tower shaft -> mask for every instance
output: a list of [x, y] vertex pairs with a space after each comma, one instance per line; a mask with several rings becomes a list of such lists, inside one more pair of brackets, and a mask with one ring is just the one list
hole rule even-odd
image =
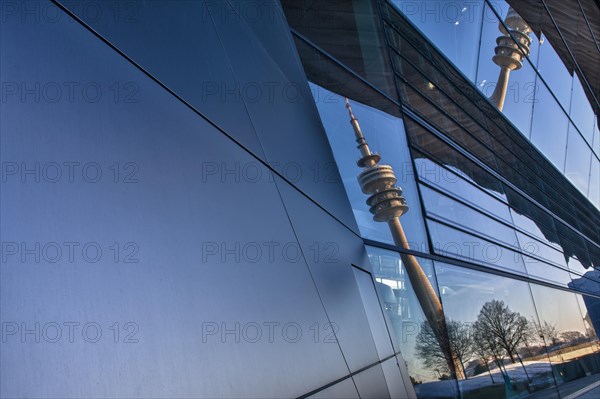
[[[361, 157], [357, 162], [358, 166], [364, 168], [357, 177], [363, 193], [371, 195], [367, 200], [374, 220], [380, 222], [387, 222], [395, 244], [403, 249], [411, 250], [399, 217], [408, 211], [408, 206], [400, 188], [395, 185], [397, 180], [391, 166], [378, 164], [381, 158], [378, 154], [372, 153], [364, 137], [347, 98], [345, 102], [350, 116], [350, 122], [353, 128]], [[463, 368], [457, 356], [452, 352], [441, 302], [423, 269], [416, 258], [412, 255], [402, 252], [400, 256], [412, 287], [424, 314], [435, 335], [446, 360], [450, 372], [460, 378], [464, 378]]]

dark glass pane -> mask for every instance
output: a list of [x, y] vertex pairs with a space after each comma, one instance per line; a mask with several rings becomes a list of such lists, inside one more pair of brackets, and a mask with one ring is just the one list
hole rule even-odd
[[499, 181], [489, 173], [462, 154], [437, 137], [417, 123], [408, 118], [405, 118], [406, 129], [411, 141], [417, 147], [430, 158], [436, 162], [449, 167], [453, 170], [458, 170], [463, 175], [475, 182], [481, 187], [496, 193], [503, 193], [503, 188]]
[[512, 220], [508, 207], [494, 195], [489, 191], [485, 191], [479, 188], [476, 184], [469, 180], [468, 176], [464, 176], [459, 170], [452, 171], [447, 167], [443, 167], [424, 157], [415, 158], [415, 165], [420, 180], [435, 188], [448, 194], [484, 211], [489, 212], [511, 224]]
[[370, 83], [394, 99], [398, 96], [395, 89], [384, 36], [376, 1], [351, 0], [340, 2], [283, 0], [282, 3], [289, 26], [333, 56]]

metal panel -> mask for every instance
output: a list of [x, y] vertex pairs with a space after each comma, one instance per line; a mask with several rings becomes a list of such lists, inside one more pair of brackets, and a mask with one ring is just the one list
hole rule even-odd
[[338, 341], [351, 372], [356, 371], [379, 360], [368, 319], [363, 306], [363, 302], [354, 276], [352, 264], [369, 266], [362, 240], [355, 235], [312, 203], [295, 189], [277, 177], [277, 184], [297, 238], [301, 246], [322, 301], [335, 330]]
[[391, 398], [405, 399], [410, 398], [417, 398], [411, 386], [410, 380], [404, 381], [400, 372], [398, 360], [394, 357], [381, 363], [381, 366], [386, 379]]
[[256, 154], [262, 154], [260, 144], [243, 103], [241, 91], [236, 92], [237, 87], [230, 65], [230, 60], [221, 45], [214, 29], [209, 10], [204, 5], [202, 1], [182, 1], [174, 2], [157, 0], [149, 2], [131, 1], [123, 3], [99, 2], [92, 0], [77, 0], [60, 2], [106, 39], [167, 86], [187, 101]]
[[[3, 165], [18, 168], [16, 174], [7, 173], [1, 187], [2, 242], [17, 244], [16, 253], [5, 252], [0, 277], [2, 326], [19, 330], [2, 338], [0, 397], [270, 397], [299, 396], [349, 373], [338, 345], [313, 339], [311, 327], [328, 321], [303, 258], [290, 255], [299, 248], [273, 181], [264, 166], [83, 28], [58, 12], [58, 21], [12, 18], [2, 25], [2, 81], [19, 83], [14, 88], [27, 91], [8, 96], [1, 109], [1, 153]], [[235, 171], [229, 174], [211, 173], [222, 164], [252, 165], [260, 178], [251, 179]], [[74, 88], [72, 102], [67, 89], [69, 84]]]
[[[238, 62], [232, 62], [232, 69], [237, 81], [242, 87], [255, 85], [262, 86], [272, 85], [275, 91], [272, 97], [265, 91], [263, 95], [244, 102], [247, 108], [269, 164], [285, 178], [326, 209], [354, 231], [358, 230], [336, 165], [301, 64], [297, 59], [295, 47], [287, 51], [269, 52], [273, 44], [263, 44], [245, 21], [237, 21], [220, 14], [213, 18], [220, 39], [229, 57]], [[275, 30], [282, 26], [269, 21], [270, 17], [264, 15], [264, 23], [270, 23], [274, 28], [271, 34], [290, 36], [289, 30]], [[296, 59], [295, 69], [282, 69], [283, 65], [291, 66], [290, 58]]]
[[364, 399], [371, 398], [375, 399], [390, 398], [390, 394], [381, 365], [378, 364], [358, 374], [353, 376], [354, 381], [358, 390], [360, 397]]
[[[406, 362], [401, 355], [396, 355], [397, 362], [403, 381], [411, 381], [409, 373], [406, 364]], [[416, 399], [417, 397], [412, 384], [406, 383], [407, 398], [408, 399]]]
[[309, 397], [315, 399], [337, 399], [335, 398], [344, 399], [359, 398], [358, 393], [354, 384], [352, 378], [348, 378], [340, 382]]
[[[133, 21], [129, 22], [112, 18], [86, 18], [84, 9], [100, 9], [101, 15], [112, 15], [116, 4], [86, 0], [62, 3], [98, 32], [235, 138], [291, 182], [319, 202], [354, 231], [358, 231], [300, 62], [279, 6], [262, 0], [239, 2], [216, 1], [174, 2], [164, 1], [131, 2]], [[266, 41], [268, 36], [281, 38], [277, 42], [273, 39]]]
[[391, 342], [390, 336], [384, 319], [382, 310], [372, 278], [370, 274], [358, 268], [353, 268], [355, 276], [369, 323], [371, 330], [380, 359], [384, 359], [394, 353]]

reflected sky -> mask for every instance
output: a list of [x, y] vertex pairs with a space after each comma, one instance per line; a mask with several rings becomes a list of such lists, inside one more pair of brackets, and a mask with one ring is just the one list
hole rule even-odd
[[[380, 154], [382, 158], [380, 164], [391, 165], [398, 180], [397, 185], [401, 187], [409, 206], [409, 211], [402, 216], [401, 220], [412, 248], [424, 252], [429, 251], [425, 233], [412, 163], [409, 152], [402, 120], [380, 111], [350, 100], [353, 112], [359, 122], [362, 131], [372, 151]], [[311, 83], [311, 90], [331, 147], [356, 219], [363, 237], [392, 244], [393, 242], [388, 226], [384, 223], [374, 222], [366, 201], [369, 196], [361, 192], [357, 177], [361, 170], [356, 163], [360, 156], [343, 97]]]
[[[598, 194], [588, 191], [589, 167], [578, 160], [590, 158], [590, 146], [594, 145], [593, 138], [595, 116], [578, 77], [570, 74], [551, 44], [543, 34], [538, 38], [533, 33], [529, 57], [523, 61], [523, 68], [511, 72], [503, 112], [520, 131], [533, 142], [560, 171], [564, 171], [568, 179], [598, 207]], [[497, 14], [504, 18], [510, 8], [505, 0], [492, 1], [493, 9], [485, 1], [393, 0], [393, 4], [470, 80], [471, 80], [487, 98], [493, 93], [500, 69], [492, 60], [497, 37], [501, 35]], [[568, 145], [566, 136], [569, 123], [567, 115], [571, 117], [575, 126], [571, 131], [581, 136], [575, 139], [572, 134], [569, 141], [573, 143], [579, 156], [565, 165], [565, 149]], [[578, 145], [584, 138], [588, 144]]]

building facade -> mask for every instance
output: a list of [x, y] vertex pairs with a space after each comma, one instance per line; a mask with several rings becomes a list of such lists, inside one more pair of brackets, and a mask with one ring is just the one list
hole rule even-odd
[[593, 0], [578, 0], [568, 7], [555, 0], [455, 1], [354, 0], [348, 1], [55, 1], [2, 1], [0, 12], [1, 137], [0, 396], [4, 398], [183, 397], [562, 398], [597, 381], [600, 370], [600, 231], [599, 33], [600, 10]]

